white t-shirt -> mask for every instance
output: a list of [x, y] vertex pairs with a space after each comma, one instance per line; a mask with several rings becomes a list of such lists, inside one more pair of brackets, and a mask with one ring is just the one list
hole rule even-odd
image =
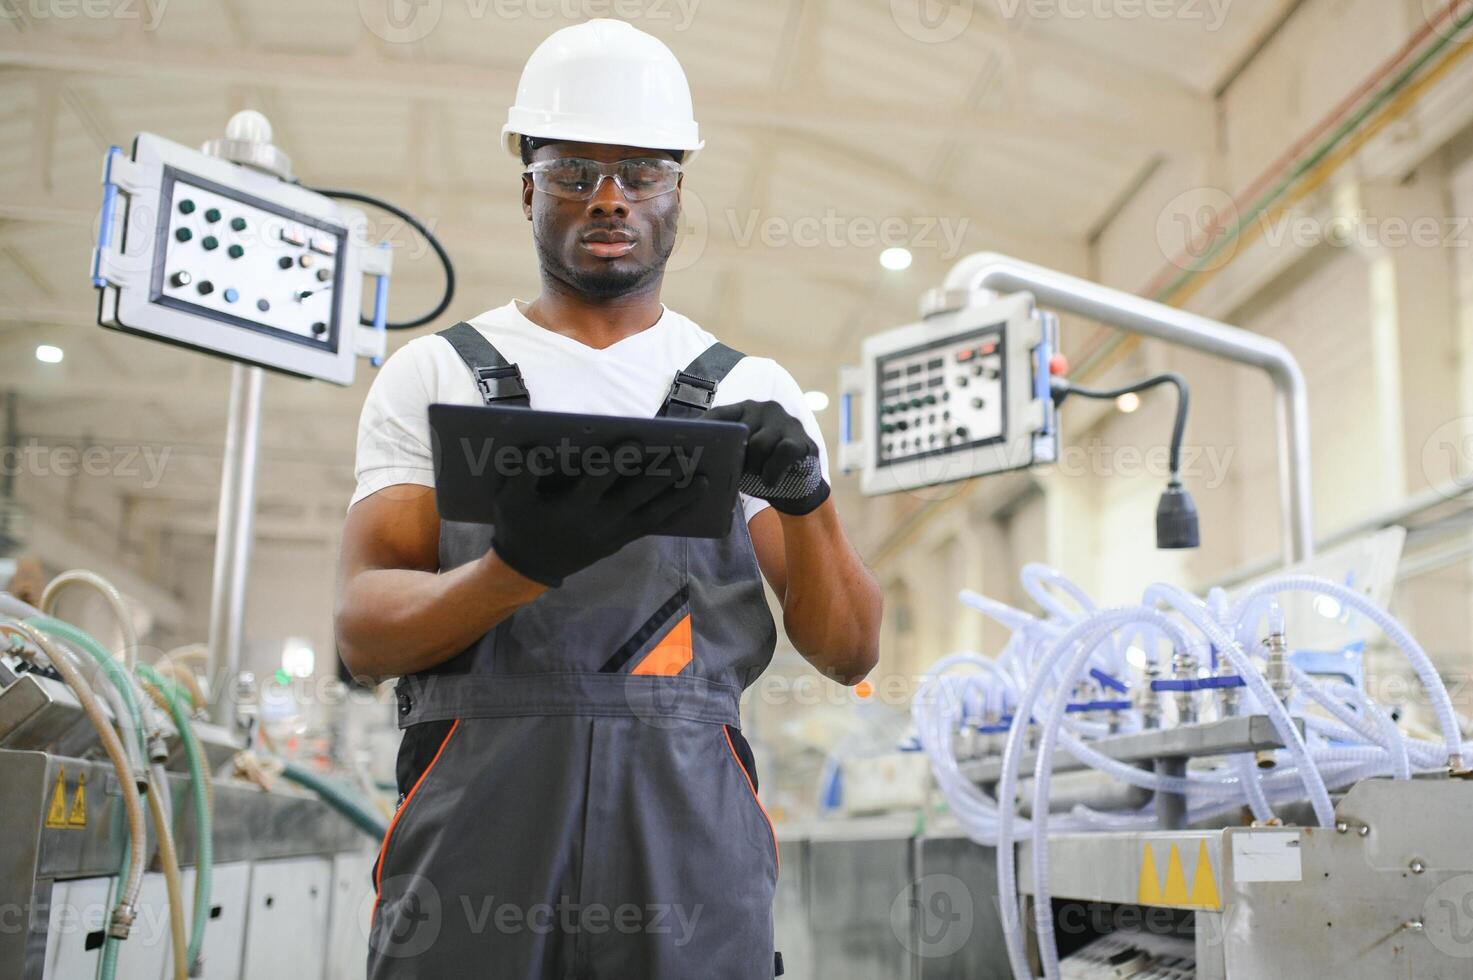
[[[507, 360], [519, 365], [533, 409], [593, 414], [653, 417], [662, 406], [676, 372], [686, 367], [717, 339], [684, 316], [665, 307], [657, 323], [604, 349], [596, 349], [529, 321], [515, 300], [467, 321], [487, 338]], [[484, 402], [465, 363], [444, 338], [428, 334], [410, 341], [388, 359], [372, 384], [360, 417], [356, 462], [357, 486], [350, 504], [396, 483], [434, 486], [427, 408], [432, 403], [475, 405]], [[777, 402], [802, 423], [817, 446], [824, 479], [830, 478], [825, 446], [817, 423], [797, 383], [787, 371], [770, 358], [746, 356], [718, 383], [715, 406], [748, 400]], [[741, 503], [747, 521], [769, 504], [742, 494]]]

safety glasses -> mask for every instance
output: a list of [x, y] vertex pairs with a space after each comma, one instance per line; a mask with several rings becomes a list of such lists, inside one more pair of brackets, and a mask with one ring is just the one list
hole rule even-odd
[[651, 158], [627, 159], [608, 164], [584, 158], [559, 158], [532, 163], [527, 169], [536, 190], [562, 199], [584, 201], [593, 197], [603, 177], [612, 178], [628, 201], [641, 201], [669, 193], [676, 188], [682, 169], [680, 164], [671, 159]]

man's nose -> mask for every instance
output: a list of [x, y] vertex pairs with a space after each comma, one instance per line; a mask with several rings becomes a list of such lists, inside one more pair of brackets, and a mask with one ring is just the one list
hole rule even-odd
[[600, 175], [599, 180], [588, 202], [587, 209], [590, 215], [597, 216], [617, 215], [625, 218], [629, 212], [629, 204], [621, 189], [613, 178], [606, 175]]

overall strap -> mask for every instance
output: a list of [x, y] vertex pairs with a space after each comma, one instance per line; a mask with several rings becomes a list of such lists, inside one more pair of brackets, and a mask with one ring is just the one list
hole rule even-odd
[[746, 355], [720, 342], [715, 342], [699, 355], [683, 370], [677, 372], [669, 392], [657, 416], [690, 419], [702, 415], [713, 403], [717, 387], [729, 372]]
[[486, 405], [529, 407], [529, 394], [517, 365], [506, 360], [500, 353], [478, 330], [463, 321], [437, 333], [448, 342], [469, 368]]

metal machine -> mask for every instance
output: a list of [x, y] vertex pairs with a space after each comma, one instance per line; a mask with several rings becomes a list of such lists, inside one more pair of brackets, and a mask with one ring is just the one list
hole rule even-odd
[[[1054, 403], [1050, 391], [1050, 364], [1057, 347], [1057, 317], [1037, 310], [1028, 295], [1016, 295], [989, 303], [942, 311], [922, 321], [867, 338], [863, 346], [864, 365], [843, 375], [840, 462], [845, 469], [860, 468], [863, 492], [873, 495], [1051, 462], [1057, 458]], [[856, 396], [865, 407], [856, 439], [853, 415]]]
[[[52, 578], [36, 608], [0, 592], [0, 793], [8, 823], [0, 849], [0, 976], [34, 980], [210, 977], [222, 980], [335, 979], [362, 975], [373, 895], [372, 864], [387, 821], [387, 804], [360, 769], [356, 785], [288, 758], [266, 740], [249, 696], [254, 687], [239, 670], [263, 368], [342, 385], [352, 383], [357, 356], [382, 362], [386, 332], [437, 316], [453, 291], [453, 273], [442, 249], [422, 225], [390, 204], [349, 191], [314, 191], [296, 181], [263, 116], [246, 110], [200, 152], [144, 132], [126, 153], [114, 146], [104, 160], [103, 199], [91, 272], [101, 325], [234, 360], [209, 642], [144, 660], [130, 612], [114, 587], [93, 573], [77, 570]], [[364, 215], [338, 200], [360, 200], [393, 211], [425, 234], [445, 264], [447, 283], [442, 304], [424, 319], [398, 324], [386, 320], [390, 252], [364, 242]], [[124, 638], [116, 651], [54, 614], [57, 593], [79, 583], [104, 597]], [[372, 317], [361, 310], [365, 276], [373, 279]]]
[[[982, 254], [963, 260], [926, 304], [927, 318], [867, 341], [863, 367], [845, 371], [846, 406], [862, 397], [865, 415], [857, 428], [846, 414], [844, 461], [865, 471], [867, 493], [944, 482], [1054, 459], [1058, 426], [1050, 413], [992, 415], [990, 451], [897, 428], [932, 405], [915, 406], [909, 384], [952, 392], [959, 379], [986, 378], [989, 395], [1012, 407], [1019, 390], [1044, 399], [1056, 340], [1035, 303], [1262, 368], [1278, 393], [1284, 571], [1200, 598], [1166, 583], [1148, 588], [1138, 607], [1098, 608], [1083, 590], [1051, 568], [1026, 566], [1022, 585], [1044, 613], [1037, 616], [965, 591], [963, 604], [1006, 625], [1013, 638], [996, 659], [963, 652], [944, 658], [927, 673], [912, 707], [915, 745], [929, 760], [931, 801], [917, 813], [823, 821], [786, 830], [779, 938], [794, 962], [856, 978], [1137, 978], [1241, 980], [1296, 976], [1453, 978], [1473, 976], [1473, 843], [1465, 818], [1473, 799], [1462, 720], [1424, 650], [1385, 610], [1404, 533], [1398, 528], [1314, 558], [1309, 524], [1308, 429], [1303, 377], [1289, 352], [1266, 338], [1005, 257]], [[1363, 650], [1382, 636], [1422, 686], [1431, 736], [1406, 730], [1403, 705], [1378, 703], [1367, 686]], [[982, 376], [957, 369], [986, 350]], [[978, 328], [995, 324], [993, 339], [979, 340]]]
[[[362, 214], [276, 174], [191, 149], [145, 132], [135, 139], [130, 156], [115, 146], [107, 154], [103, 176], [104, 198], [93, 264], [93, 283], [99, 290], [100, 324], [292, 374], [350, 385], [358, 355], [383, 359], [391, 253], [361, 242]], [[376, 277], [373, 327], [359, 327], [361, 282], [365, 274]]]

